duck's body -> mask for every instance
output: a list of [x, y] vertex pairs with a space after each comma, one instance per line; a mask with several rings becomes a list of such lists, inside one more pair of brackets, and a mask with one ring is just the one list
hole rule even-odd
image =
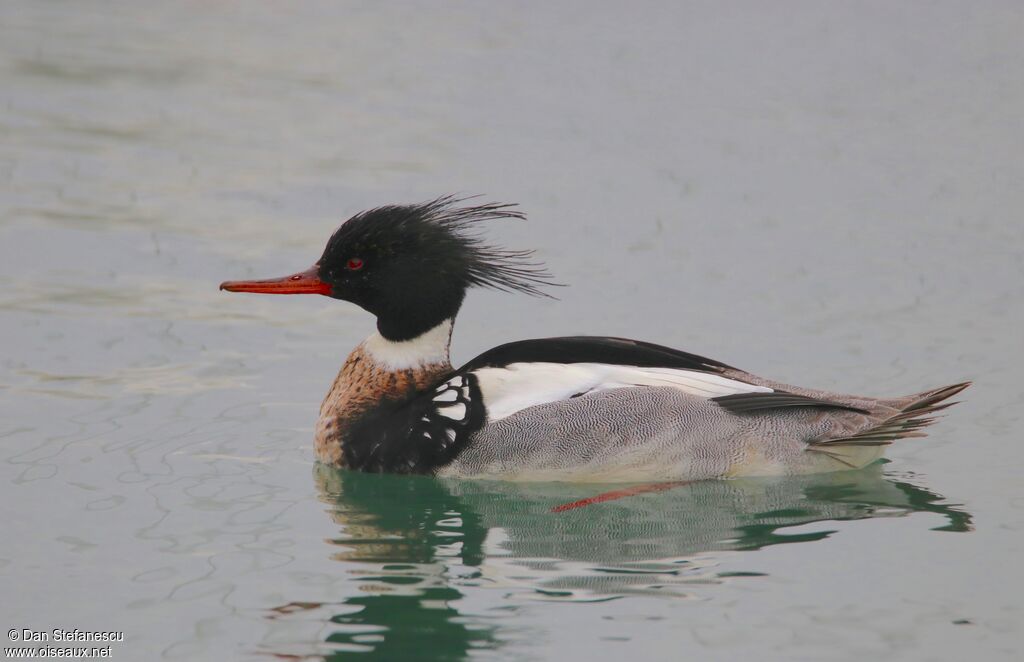
[[[451, 330], [466, 287], [476, 283], [532, 292], [544, 275], [521, 261], [526, 254], [504, 252], [482, 246], [463, 232], [469, 223], [514, 214], [497, 205], [456, 209], [448, 198], [423, 205], [383, 208], [359, 215], [342, 226], [313, 270], [284, 279], [225, 283], [223, 289], [275, 293], [316, 292], [354, 301], [378, 315], [378, 330], [349, 355], [321, 407], [315, 438], [316, 457], [325, 464], [365, 471], [531, 480], [687, 480], [748, 475], [801, 474], [863, 467], [879, 458], [885, 445], [899, 438], [922, 435], [918, 430], [932, 421], [926, 416], [949, 405], [939, 403], [967, 387], [963, 383], [910, 396], [884, 399], [836, 394], [779, 384], [712, 360], [657, 345], [618, 338], [578, 337], [527, 340], [494, 348], [455, 371], [449, 361]], [[417, 271], [423, 279], [442, 273], [449, 283], [415, 283]], [[370, 275], [360, 273], [374, 263], [381, 265]]]
[[962, 389], [964, 385], [888, 400], [835, 394], [778, 384], [710, 360], [656, 346], [617, 338], [581, 337], [525, 341], [495, 348], [455, 371], [448, 361], [448, 321], [422, 338], [392, 344], [375, 334], [351, 353], [322, 404], [315, 439], [317, 458], [324, 463], [358, 470], [520, 480], [687, 480], [748, 475], [801, 474], [863, 467], [881, 456], [884, 443], [913, 434], [937, 402]]

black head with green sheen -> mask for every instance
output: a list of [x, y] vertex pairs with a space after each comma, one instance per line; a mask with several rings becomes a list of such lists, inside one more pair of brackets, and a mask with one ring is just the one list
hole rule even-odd
[[479, 224], [495, 219], [524, 218], [511, 204], [466, 205], [467, 200], [447, 195], [422, 204], [381, 206], [355, 215], [340, 226], [330, 238], [320, 259], [308, 270], [282, 278], [254, 281], [228, 281], [219, 286], [225, 291], [277, 294], [322, 294], [354, 303], [377, 316], [378, 331], [386, 338], [397, 341], [412, 339], [457, 314], [469, 286], [481, 286], [545, 296], [540, 287], [553, 284], [543, 266], [531, 261], [532, 251], [511, 251], [488, 245], [479, 234]]

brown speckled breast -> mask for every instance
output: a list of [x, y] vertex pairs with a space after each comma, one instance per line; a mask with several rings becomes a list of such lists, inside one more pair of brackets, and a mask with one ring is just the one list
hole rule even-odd
[[336, 467], [344, 467], [343, 446], [348, 429], [359, 416], [377, 405], [385, 398], [400, 397], [411, 392], [425, 390], [452, 370], [450, 362], [437, 363], [396, 371], [376, 363], [359, 345], [349, 356], [339, 372], [321, 406], [314, 437], [314, 446], [317, 460]]

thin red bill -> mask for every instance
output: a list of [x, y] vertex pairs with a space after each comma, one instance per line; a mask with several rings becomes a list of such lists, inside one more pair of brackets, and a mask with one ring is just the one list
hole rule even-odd
[[318, 275], [318, 266], [313, 266], [308, 270], [284, 277], [271, 279], [243, 281], [226, 281], [220, 284], [220, 289], [235, 292], [243, 292], [273, 294], [315, 294], [330, 295], [332, 291], [330, 284], [321, 280]]

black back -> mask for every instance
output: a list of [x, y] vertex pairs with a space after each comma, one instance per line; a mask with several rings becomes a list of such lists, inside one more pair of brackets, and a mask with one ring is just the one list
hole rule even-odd
[[661, 367], [719, 373], [732, 367], [720, 362], [671, 348], [641, 341], [614, 337], [590, 336], [572, 336], [525, 340], [504, 344], [487, 351], [465, 364], [458, 372], [463, 373], [485, 367], [500, 367], [519, 362], [584, 363], [600, 363], [646, 367]]

